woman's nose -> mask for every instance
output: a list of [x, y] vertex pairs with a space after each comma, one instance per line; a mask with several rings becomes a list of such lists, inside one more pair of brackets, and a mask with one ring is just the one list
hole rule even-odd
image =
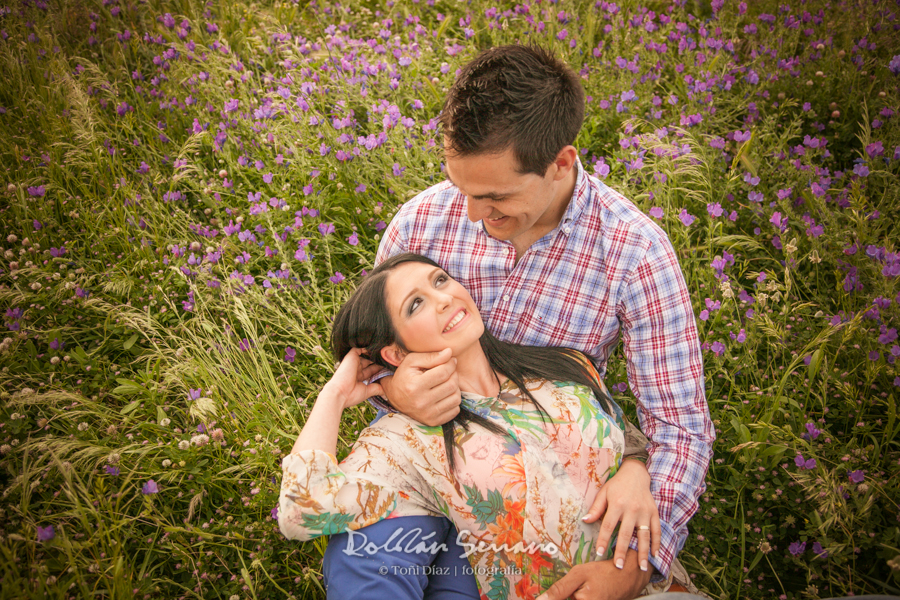
[[439, 292], [436, 299], [438, 310], [442, 312], [448, 309], [452, 304], [453, 299], [451, 295], [444, 293]]

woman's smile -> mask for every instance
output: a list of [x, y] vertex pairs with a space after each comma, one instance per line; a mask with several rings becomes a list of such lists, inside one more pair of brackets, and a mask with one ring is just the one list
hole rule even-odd
[[455, 329], [457, 325], [461, 323], [469, 315], [465, 308], [461, 308], [453, 317], [444, 329], [442, 333], [449, 333], [450, 331]]

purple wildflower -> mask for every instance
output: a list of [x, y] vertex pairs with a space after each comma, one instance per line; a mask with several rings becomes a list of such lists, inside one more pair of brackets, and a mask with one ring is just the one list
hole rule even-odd
[[118, 466], [114, 466], [106, 465], [105, 469], [107, 474], [113, 476], [117, 476], [120, 474], [120, 470]]
[[55, 536], [54, 526], [51, 525], [44, 528], [37, 526], [37, 539], [39, 542], [43, 542], [52, 540]]
[[688, 213], [686, 209], [682, 209], [680, 213], [678, 218], [680, 219], [684, 226], [689, 227], [697, 218]]
[[795, 465], [799, 468], [809, 470], [816, 468], [817, 464], [815, 458], [806, 459], [799, 453], [795, 458]]
[[775, 211], [770, 219], [770, 223], [771, 223], [777, 228], [782, 229], [785, 224], [787, 219], [782, 217], [781, 212]]
[[286, 347], [284, 361], [290, 363], [294, 363], [296, 356], [296, 350], [290, 347]]
[[811, 441], [816, 439], [821, 434], [821, 430], [817, 429], [814, 423], [810, 422], [805, 425], [807, 432], [801, 436], [802, 438]]
[[46, 189], [44, 185], [38, 186], [32, 186], [27, 188], [28, 193], [33, 197], [42, 197], [46, 194]]
[[826, 558], [828, 555], [827, 551], [825, 551], [820, 543], [817, 541], [813, 543], [812, 548], [813, 553], [815, 554], [817, 558]]
[[884, 151], [883, 142], [881, 141], [877, 141], [866, 146], [866, 152], [869, 157], [874, 157], [883, 155]]
[[189, 400], [198, 400], [202, 395], [202, 389], [198, 388], [199, 389], [189, 389]]
[[649, 211], [649, 215], [654, 218], [658, 219], [662, 219], [664, 215], [664, 210], [660, 207], [652, 207]]
[[792, 555], [796, 556], [803, 553], [805, 551], [806, 543], [798, 541], [790, 544], [789, 546], [789, 550]]
[[358, 235], [355, 231], [347, 238], [348, 243], [352, 246], [356, 246], [359, 244]]
[[155, 494], [159, 491], [157, 483], [154, 480], [150, 479], [142, 487], [142, 493], [145, 495]]
[[895, 75], [900, 75], [900, 55], [894, 55], [888, 65], [889, 70]]
[[342, 273], [338, 272], [334, 272], [336, 273], [331, 277], [329, 279], [332, 283], [337, 284], [341, 283], [345, 278]]
[[334, 232], [336, 227], [331, 223], [321, 223], [317, 226], [319, 231], [322, 236], [326, 236]]
[[748, 141], [751, 137], [753, 133], [749, 130], [745, 132], [738, 130], [734, 132], [734, 140], [737, 142], [743, 142]]
[[865, 470], [856, 470], [849, 473], [848, 476], [850, 481], [857, 484], [863, 482], [865, 477]]

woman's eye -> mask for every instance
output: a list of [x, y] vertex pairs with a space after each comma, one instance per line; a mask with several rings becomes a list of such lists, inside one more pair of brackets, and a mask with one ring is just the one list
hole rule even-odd
[[448, 280], [448, 277], [445, 275], [441, 275], [436, 278], [436, 284], [442, 283]]
[[420, 303], [421, 301], [422, 300], [417, 298], [412, 301], [410, 305], [409, 311], [410, 315], [417, 307]]

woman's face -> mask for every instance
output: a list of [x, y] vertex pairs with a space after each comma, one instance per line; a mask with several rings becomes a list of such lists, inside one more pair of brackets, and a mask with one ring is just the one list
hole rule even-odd
[[387, 306], [395, 330], [406, 349], [411, 352], [436, 352], [450, 347], [454, 356], [459, 356], [479, 340], [484, 331], [484, 325], [473, 299], [464, 288], [441, 269], [424, 263], [409, 262], [400, 265], [390, 273], [386, 282]]

